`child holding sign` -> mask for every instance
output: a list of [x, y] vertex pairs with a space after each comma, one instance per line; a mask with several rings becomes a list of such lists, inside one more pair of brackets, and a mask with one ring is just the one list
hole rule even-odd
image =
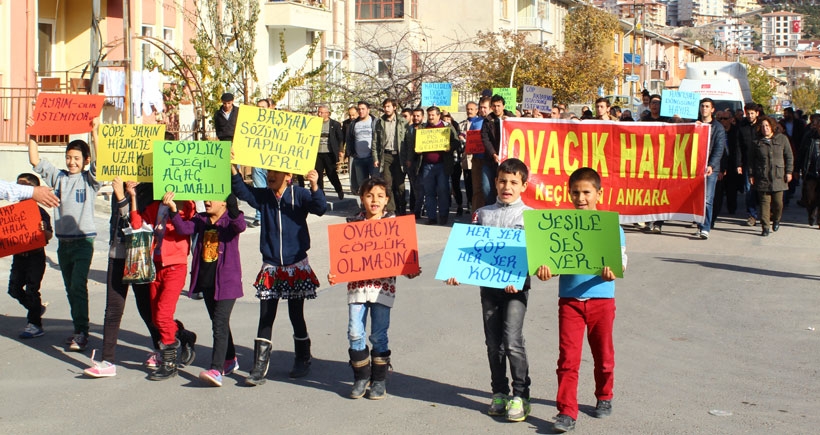
[[[508, 421], [524, 421], [530, 412], [530, 378], [528, 374], [528, 363], [523, 335], [523, 326], [529, 294], [530, 282], [528, 277], [522, 289], [517, 289], [512, 285], [502, 288], [480, 287], [481, 301], [483, 313], [485, 339], [491, 372], [492, 401], [487, 413], [492, 416], [506, 415]], [[498, 166], [495, 182], [495, 187], [497, 192], [496, 203], [478, 209], [473, 216], [473, 223], [479, 225], [523, 229], [523, 211], [532, 209], [522, 203], [521, 194], [526, 190], [529, 170], [520, 159], [507, 159]], [[506, 360], [509, 360], [512, 383], [513, 397], [509, 398], [510, 389], [506, 372]], [[460, 285], [455, 278], [448, 278], [446, 285]]]
[[288, 300], [288, 310], [294, 334], [295, 360], [289, 376], [293, 378], [306, 376], [309, 372], [311, 360], [310, 343], [304, 316], [304, 300], [315, 298], [319, 282], [308, 262], [307, 253], [310, 247], [310, 237], [307, 221], [308, 213], [323, 215], [327, 209], [327, 204], [323, 191], [318, 188], [318, 172], [310, 169], [305, 178], [310, 182], [310, 189], [292, 185], [293, 174], [270, 170], [267, 174], [268, 188], [251, 188], [245, 184], [236, 166], [232, 165], [232, 191], [239, 198], [261, 212], [260, 250], [263, 257], [263, 266], [255, 281], [256, 295], [260, 300], [260, 316], [254, 352], [254, 365], [245, 382], [252, 386], [265, 384], [271, 350], [272, 328], [280, 298]]
[[196, 214], [190, 221], [183, 220], [177, 212], [172, 192], [165, 195], [163, 202], [170, 210], [172, 215], [171, 221], [180, 235], [197, 235], [191, 264], [190, 293], [202, 293], [209, 316], [212, 322], [213, 337], [214, 341], [210, 369], [200, 373], [199, 378], [215, 386], [222, 386], [222, 376], [230, 374], [239, 367], [230, 327], [230, 318], [236, 299], [243, 297], [241, 266], [239, 247], [239, 234], [245, 231], [246, 225], [243, 213], [239, 210], [236, 197], [231, 193], [225, 201], [204, 200], [205, 212]]
[[[388, 329], [390, 321], [390, 312], [395, 299], [396, 277], [388, 277], [361, 281], [348, 282], [349, 323], [348, 330], [350, 363], [354, 373], [354, 385], [349, 397], [356, 399], [363, 397], [370, 384], [369, 399], [377, 400], [386, 397], [386, 377], [390, 361], [391, 352], [388, 345]], [[354, 217], [346, 219], [352, 222], [395, 217], [395, 213], [386, 211], [385, 208], [389, 201], [389, 191], [387, 181], [376, 176], [365, 181], [360, 188], [360, 198], [364, 210]], [[371, 332], [370, 341], [374, 347], [370, 353], [366, 343], [366, 322], [369, 310], [371, 319]], [[336, 275], [329, 273], [327, 277], [330, 284], [335, 285]], [[405, 275], [412, 279], [420, 274]]]
[[[9, 295], [18, 300], [27, 310], [27, 324], [24, 330], [18, 336], [23, 339], [34, 338], [44, 335], [44, 331], [42, 327], [42, 315], [45, 311], [45, 306], [41, 303], [40, 285], [45, 272], [46, 257], [44, 248], [38, 248], [33, 250], [13, 255], [9, 279]], [[46, 241], [51, 240], [53, 233], [50, 216], [43, 208], [38, 206], [41, 218], [41, 228], [45, 233]], [[17, 184], [29, 186], [40, 186], [39, 178], [35, 175], [30, 173], [23, 173], [18, 176]]]
[[[578, 411], [577, 395], [578, 375], [582, 355], [583, 337], [586, 328], [594, 361], [595, 393], [597, 401], [594, 417], [601, 418], [611, 415], [611, 404], [614, 374], [614, 352], [612, 331], [615, 314], [614, 285], [615, 274], [609, 266], [604, 266], [601, 275], [561, 275], [559, 279], [559, 354], [557, 374], [558, 379], [557, 406], [559, 414], [555, 417], [554, 428], [558, 434], [574, 429]], [[573, 172], [569, 179], [570, 196], [575, 208], [581, 210], [596, 210], [599, 197], [602, 193], [600, 175], [592, 168], [580, 168]], [[548, 280], [553, 276], [548, 266], [542, 264], [536, 272], [540, 280]], [[627, 261], [624, 232], [619, 226], [623, 268], [626, 269]]]
[[[156, 269], [156, 278], [150, 285], [150, 297], [153, 322], [159, 332], [159, 344], [161, 360], [158, 368], [149, 375], [149, 380], [165, 380], [176, 376], [178, 349], [184, 347], [179, 359], [179, 364], [183, 366], [191, 363], [195, 357], [194, 350], [195, 334], [183, 328], [181, 322], [175, 321], [174, 316], [179, 296], [185, 283], [187, 271], [187, 257], [190, 250], [190, 236], [177, 232], [172, 219], [172, 214], [180, 214], [183, 219], [190, 219], [195, 213], [194, 201], [184, 201], [179, 204], [175, 204], [173, 210], [163, 202], [154, 200], [143, 209], [138, 202], [138, 190], [151, 188], [150, 184], [143, 183], [136, 186], [127, 185], [127, 190], [132, 199], [132, 207], [130, 216], [132, 228], [141, 228], [144, 222], [152, 226], [154, 231], [154, 239], [152, 249], [153, 262]], [[164, 197], [174, 194], [168, 191]]]
[[[96, 166], [88, 144], [82, 140], [74, 140], [67, 145], [65, 153], [66, 170], [59, 170], [48, 161], [40, 159], [38, 145], [34, 136], [30, 136], [28, 147], [29, 159], [36, 173], [40, 175], [46, 184], [55, 189], [55, 193], [60, 199], [60, 204], [55, 210], [55, 234], [58, 240], [58, 259], [71, 311], [74, 333], [65, 343], [70, 351], [84, 351], [88, 343], [89, 322], [88, 317], [88, 275], [93, 255], [96, 232], [94, 221], [94, 207], [96, 195], [101, 186], [96, 179]], [[96, 144], [96, 128], [99, 123], [98, 118], [91, 122], [92, 139]], [[33, 118], [29, 117], [27, 124], [28, 128], [34, 125]], [[85, 170], [86, 165], [90, 165], [89, 170]]]

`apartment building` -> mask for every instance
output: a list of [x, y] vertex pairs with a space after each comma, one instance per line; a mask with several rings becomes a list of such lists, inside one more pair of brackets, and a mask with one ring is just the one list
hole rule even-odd
[[753, 39], [754, 30], [751, 25], [735, 18], [726, 18], [725, 24], [717, 26], [715, 30], [715, 46], [717, 50], [726, 53], [736, 53], [753, 49]]
[[790, 51], [796, 50], [802, 33], [802, 15], [792, 12], [780, 11], [761, 15], [762, 48], [761, 51], [767, 54], [780, 54]]

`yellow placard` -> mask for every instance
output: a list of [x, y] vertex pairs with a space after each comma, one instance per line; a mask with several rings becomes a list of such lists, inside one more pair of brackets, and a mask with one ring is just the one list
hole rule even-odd
[[143, 125], [137, 124], [104, 124], [99, 126], [98, 135], [96, 168], [98, 181], [112, 181], [118, 176], [124, 181], [152, 182], [153, 178], [153, 142], [164, 139], [166, 125], [162, 124]]
[[261, 108], [253, 106], [240, 105], [233, 143], [233, 158], [232, 163], [302, 175], [314, 168], [321, 134], [323, 119], [319, 117], [284, 111]]
[[459, 108], [458, 103], [459, 95], [459, 91], [452, 91], [451, 96], [451, 106], [441, 106], [440, 109], [443, 113], [445, 111], [451, 113], [458, 112]]
[[445, 127], [443, 128], [426, 128], [416, 130], [415, 147], [415, 152], [419, 153], [423, 152], [442, 151], [448, 151], [450, 148], [450, 141], [451, 127]]

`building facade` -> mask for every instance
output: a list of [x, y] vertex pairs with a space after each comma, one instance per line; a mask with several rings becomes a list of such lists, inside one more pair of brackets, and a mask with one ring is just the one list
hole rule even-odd
[[802, 15], [790, 12], [781, 11], [761, 15], [761, 20], [762, 46], [761, 51], [766, 54], [781, 54], [787, 51], [792, 51], [796, 50], [802, 33]]

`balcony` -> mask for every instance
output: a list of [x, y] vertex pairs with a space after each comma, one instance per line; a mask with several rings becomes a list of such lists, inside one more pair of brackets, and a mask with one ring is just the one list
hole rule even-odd
[[653, 60], [649, 62], [651, 71], [652, 70], [658, 70], [663, 71], [667, 70], [667, 62], [665, 61], [661, 61]]
[[320, 31], [324, 32], [332, 30], [332, 13], [329, 7], [329, 1], [291, 0], [275, 0], [264, 3], [263, 17], [265, 26], [284, 29], [293, 28], [305, 29], [311, 31]]

